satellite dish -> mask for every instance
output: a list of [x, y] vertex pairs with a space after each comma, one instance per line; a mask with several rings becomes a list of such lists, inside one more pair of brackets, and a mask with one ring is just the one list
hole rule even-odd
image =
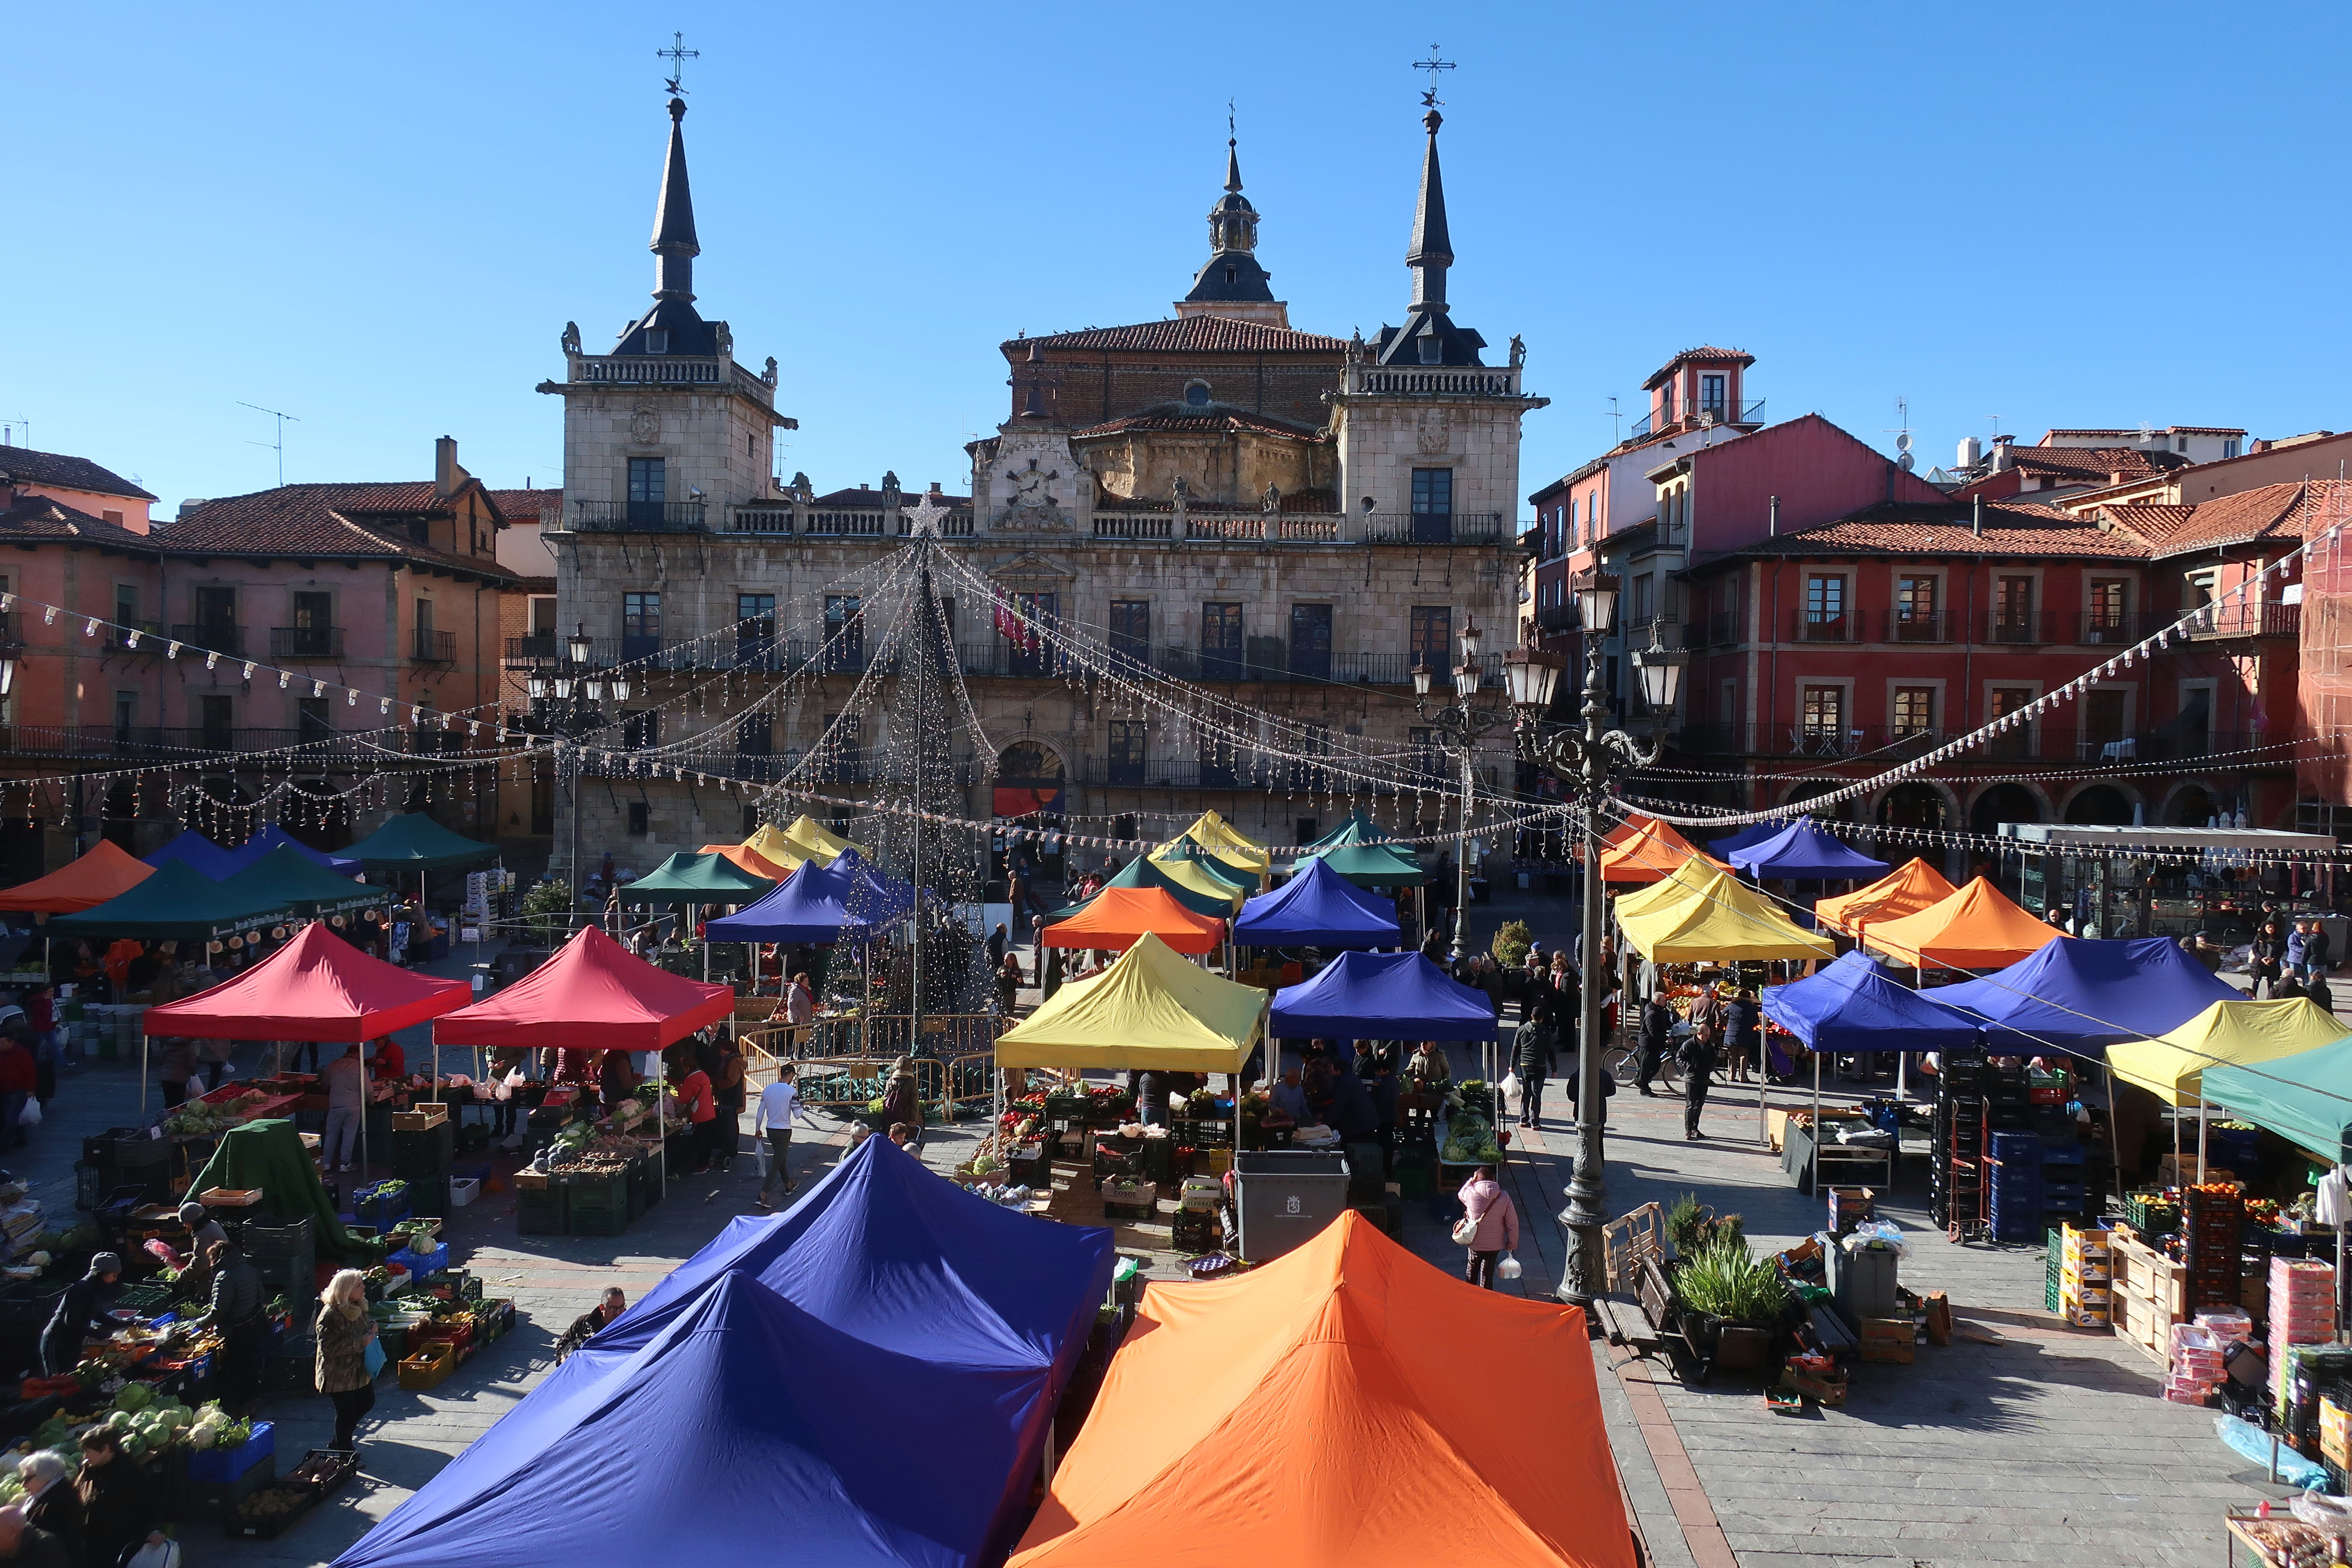
[[1897, 466], [1907, 472], [1914, 468], [1916, 460], [1913, 454], [1906, 450], [1900, 452], [1896, 459]]
[[1912, 438], [1910, 433], [1906, 430], [1898, 433], [1895, 444], [1899, 451], [1907, 453], [1912, 444]]

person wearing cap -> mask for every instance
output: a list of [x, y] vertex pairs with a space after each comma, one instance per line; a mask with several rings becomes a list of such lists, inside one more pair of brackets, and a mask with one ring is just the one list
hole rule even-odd
[[200, 1299], [209, 1294], [212, 1272], [208, 1256], [215, 1242], [226, 1243], [228, 1238], [224, 1228], [201, 1204], [192, 1201], [182, 1204], [177, 1216], [191, 1233], [191, 1243], [180, 1266], [180, 1294], [186, 1299]]
[[106, 1333], [113, 1327], [107, 1317], [124, 1266], [119, 1254], [102, 1251], [92, 1258], [86, 1276], [68, 1287], [59, 1296], [58, 1304], [39, 1339], [39, 1352], [44, 1375], [55, 1377], [69, 1373], [80, 1363], [84, 1338], [92, 1332]]

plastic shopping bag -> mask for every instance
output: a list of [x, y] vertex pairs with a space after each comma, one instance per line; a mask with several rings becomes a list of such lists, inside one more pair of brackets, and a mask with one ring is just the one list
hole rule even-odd
[[36, 1097], [28, 1096], [17, 1119], [19, 1126], [31, 1127], [39, 1125], [42, 1120], [41, 1101]]
[[1513, 1253], [1506, 1253], [1498, 1262], [1497, 1272], [1499, 1278], [1504, 1280], [1517, 1280], [1522, 1277], [1522, 1267]]
[[1507, 1072], [1501, 1086], [1507, 1103], [1515, 1106], [1520, 1101], [1523, 1087], [1514, 1068]]

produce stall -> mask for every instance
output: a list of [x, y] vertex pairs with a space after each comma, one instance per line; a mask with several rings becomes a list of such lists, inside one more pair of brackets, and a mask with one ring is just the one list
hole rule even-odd
[[154, 868], [109, 840], [100, 839], [88, 851], [57, 871], [0, 891], [0, 910], [56, 915], [75, 913], [102, 905], [152, 876]]
[[1402, 933], [1392, 902], [1362, 891], [1322, 860], [1310, 860], [1281, 889], [1248, 899], [1234, 926], [1234, 942], [1243, 947], [1314, 946], [1336, 949], [1368, 949], [1397, 946]]

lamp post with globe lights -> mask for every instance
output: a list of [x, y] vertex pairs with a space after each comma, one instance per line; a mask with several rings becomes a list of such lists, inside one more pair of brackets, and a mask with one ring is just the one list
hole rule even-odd
[[1473, 618], [1460, 635], [1462, 662], [1451, 669], [1454, 700], [1433, 711], [1427, 706], [1435, 678], [1424, 657], [1417, 659], [1412, 674], [1417, 712], [1434, 725], [1438, 748], [1459, 765], [1463, 839], [1456, 856], [1456, 905], [1448, 959], [1456, 965], [1467, 956], [1467, 907], [1470, 901], [1468, 827], [1474, 808], [1475, 784], [1475, 756], [1481, 738], [1516, 721], [1507, 709], [1482, 709], [1475, 705], [1483, 673], [1478, 656], [1484, 635]]
[[[1603, 677], [1603, 643], [1613, 625], [1621, 581], [1613, 574], [1588, 569], [1575, 580], [1586, 660], [1579, 724], [1545, 724], [1566, 663], [1559, 655], [1538, 649], [1515, 649], [1505, 658], [1506, 679], [1516, 711], [1518, 754], [1571, 787], [1581, 806], [1583, 853], [1581, 931], [1578, 952], [1580, 992], [1576, 1161], [1562, 1221], [1572, 1235], [1558, 1298], [1587, 1307], [1603, 1289], [1602, 1230], [1608, 1221], [1601, 1118], [1603, 987], [1596, 983], [1602, 943], [1604, 893], [1601, 874], [1601, 810], [1614, 778], [1656, 763], [1662, 747], [1656, 739], [1646, 746], [1620, 730], [1603, 728], [1609, 709]], [[1654, 622], [1651, 646], [1633, 655], [1645, 702], [1661, 728], [1678, 702], [1687, 655], [1680, 648], [1666, 648]]]
[[534, 668], [525, 678], [531, 710], [515, 721], [515, 728], [549, 737], [553, 743], [556, 775], [565, 783], [570, 814], [570, 886], [572, 908], [576, 920], [581, 885], [581, 742], [610, 722], [602, 709], [608, 689], [614, 702], [626, 700], [632, 689], [631, 679], [624, 670], [600, 668], [594, 665], [594, 643], [582, 626], [563, 640], [562, 657], [549, 667]]

